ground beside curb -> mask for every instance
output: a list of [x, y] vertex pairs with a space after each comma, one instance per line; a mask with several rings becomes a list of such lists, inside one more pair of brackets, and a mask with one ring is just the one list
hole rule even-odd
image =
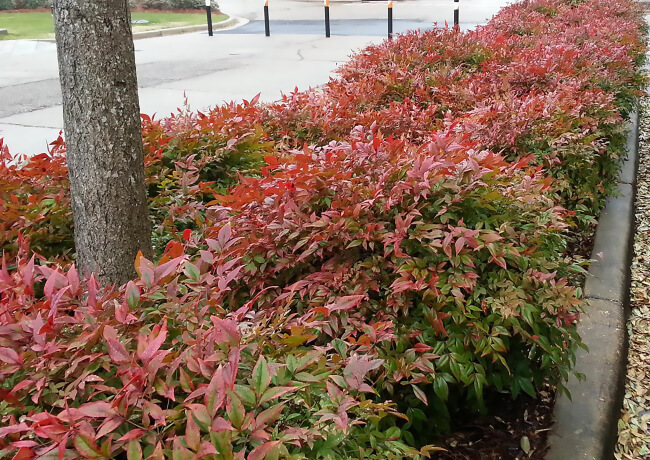
[[[203, 24], [201, 25], [196, 25], [162, 29], [151, 30], [142, 32], [133, 32], [133, 40], [184, 34], [203, 31], [207, 31], [207, 24]], [[232, 16], [227, 19], [213, 24], [213, 31], [234, 29], [250, 22], [246, 19], [234, 16]], [[48, 38], [46, 39], [35, 39], [35, 41], [50, 42], [54, 43], [56, 40], [53, 38]]]
[[[185, 26], [181, 27], [153, 30], [133, 33], [133, 39], [135, 40], [149, 38], [192, 33], [203, 31], [207, 31], [207, 24], [200, 24], [202, 25]], [[238, 17], [232, 16], [227, 19], [213, 24], [213, 30], [217, 31], [222, 30], [235, 28], [247, 24], [248, 20]]]
[[585, 459], [596, 460], [612, 458], [617, 437], [617, 425], [624, 392], [627, 346], [625, 331], [629, 299], [630, 271], [634, 230], [634, 203], [636, 188], [636, 172], [638, 164], [638, 111], [631, 115], [627, 140], [628, 157], [625, 161], [619, 179], [619, 196], [610, 197], [599, 219], [592, 256], [595, 262], [591, 265], [583, 294], [588, 302], [587, 311], [578, 325], [578, 331], [589, 351], [580, 350], [577, 354], [576, 371], [585, 375], [586, 381], [579, 381], [573, 376], [567, 385], [573, 400], [563, 396], [558, 397], [554, 410], [555, 424], [549, 438], [550, 449], [546, 456], [547, 460]]

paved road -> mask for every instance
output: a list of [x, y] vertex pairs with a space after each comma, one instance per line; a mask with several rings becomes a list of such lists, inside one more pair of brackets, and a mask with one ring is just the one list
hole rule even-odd
[[[330, 23], [331, 29], [331, 34], [339, 36], [363, 36], [384, 38], [387, 34], [388, 25], [386, 19], [331, 19]], [[323, 19], [311, 20], [286, 20], [274, 21], [270, 26], [271, 34], [312, 35], [326, 33]], [[427, 30], [433, 27], [432, 23], [424, 20], [406, 19], [397, 19], [392, 22], [394, 34], [404, 33], [408, 30], [417, 29]], [[243, 26], [228, 32], [232, 34], [264, 34], [265, 30], [264, 21], [254, 20]], [[463, 23], [463, 27], [468, 28], [476, 24]]]
[[[272, 37], [264, 37], [261, 17], [263, 0], [220, 0], [223, 10], [252, 20], [249, 24], [237, 29], [217, 32], [213, 38], [204, 33], [197, 33], [139, 40], [135, 42], [141, 109], [144, 113], [166, 116], [181, 106], [186, 98], [192, 109], [204, 109], [226, 101], [249, 99], [260, 93], [263, 101], [275, 100], [296, 87], [303, 89], [324, 84], [338, 65], [346, 61], [352, 52], [384, 39], [386, 32], [386, 2], [331, 1], [332, 38], [324, 38], [322, 2], [307, 0], [270, 0]], [[35, 154], [44, 151], [48, 142], [54, 139], [63, 125], [55, 44], [47, 42], [23, 40], [0, 42], [0, 133], [13, 153]], [[399, 0], [394, 3], [395, 31], [400, 32], [410, 28], [426, 28], [452, 20], [454, 3], [450, 0]], [[485, 21], [506, 4], [506, 0], [461, 0], [461, 27], [469, 28]]]

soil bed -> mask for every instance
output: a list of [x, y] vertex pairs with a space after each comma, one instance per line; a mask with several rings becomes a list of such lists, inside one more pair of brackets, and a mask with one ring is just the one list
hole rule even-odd
[[630, 296], [631, 310], [628, 322], [629, 346], [624, 403], [618, 425], [618, 442], [615, 455], [616, 460], [627, 460], [650, 459], [650, 274], [650, 120], [649, 115], [650, 97], [641, 100], [639, 146], [639, 169], [637, 173], [637, 195], [635, 205], [636, 232], [634, 240], [634, 253], [631, 270], [631, 289]]
[[439, 447], [444, 447], [448, 451], [439, 453], [431, 457], [438, 460], [510, 460], [529, 459], [542, 460], [547, 450], [547, 435], [553, 422], [552, 415], [554, 400], [554, 392], [549, 390], [539, 392], [538, 400], [524, 394], [514, 401], [510, 395], [498, 395], [490, 404], [490, 415], [477, 417], [459, 427], [449, 436], [435, 443]]

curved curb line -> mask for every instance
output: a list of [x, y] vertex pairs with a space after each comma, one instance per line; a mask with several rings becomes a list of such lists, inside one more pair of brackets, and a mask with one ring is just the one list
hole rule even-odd
[[[133, 38], [134, 40], [183, 34], [205, 31], [207, 32], [207, 24], [200, 24], [202, 25], [187, 26], [179, 27], [138, 32], [133, 33]], [[213, 31], [226, 30], [230, 30], [244, 25], [248, 23], [247, 19], [232, 16], [225, 20], [214, 24], [213, 27]]]
[[627, 140], [628, 157], [623, 163], [618, 186], [620, 195], [609, 198], [599, 219], [592, 256], [597, 261], [590, 266], [588, 279], [585, 284], [584, 295], [588, 303], [585, 314], [579, 322], [577, 329], [589, 351], [580, 350], [577, 354], [575, 370], [585, 375], [586, 381], [579, 381], [572, 376], [567, 386], [572, 396], [572, 401], [563, 395], [557, 398], [554, 410], [555, 424], [549, 437], [550, 448], [545, 460], [603, 460], [612, 458], [617, 436], [617, 424], [624, 395], [624, 390], [627, 348], [626, 322], [629, 303], [630, 269], [633, 250], [634, 222], [634, 202], [636, 191], [636, 172], [638, 165], [638, 110], [630, 118]]
[[[132, 32], [133, 40], [184, 34], [205, 31], [207, 32], [207, 27], [206, 23], [201, 25], [185, 26], [172, 28], [151, 30], [142, 32]], [[245, 25], [250, 21], [246, 19], [234, 16], [230, 16], [229, 18], [223, 21], [215, 23], [212, 30], [216, 31], [231, 30]], [[38, 41], [43, 42], [56, 43], [55, 38], [47, 38], [45, 39], [34, 39], [31, 41]]]

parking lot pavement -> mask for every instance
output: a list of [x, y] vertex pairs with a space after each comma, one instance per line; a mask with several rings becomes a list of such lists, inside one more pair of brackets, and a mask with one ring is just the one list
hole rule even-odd
[[[241, 3], [238, 11], [252, 22], [241, 28], [216, 32], [212, 38], [205, 32], [144, 39], [135, 41], [141, 112], [167, 116], [188, 101], [191, 109], [200, 110], [232, 100], [250, 99], [260, 92], [262, 101], [273, 101], [296, 88], [305, 89], [326, 83], [333, 71], [355, 51], [385, 39], [387, 25], [385, 20], [386, 2], [332, 2], [332, 38], [325, 38], [323, 21], [319, 17], [323, 12], [322, 3], [309, 0], [270, 0], [273, 14], [270, 38], [263, 35], [263, 23], [256, 20], [263, 1], [233, 0]], [[0, 134], [13, 153], [35, 154], [44, 151], [47, 142], [55, 139], [63, 126], [60, 89], [55, 45], [49, 42], [22, 40], [18, 41], [0, 41], [0, 102]], [[453, 17], [453, 2], [449, 0], [400, 0], [395, 3], [395, 32], [413, 28], [429, 28]], [[485, 21], [507, 3], [502, 0], [465, 0], [466, 10], [461, 16], [461, 27], [468, 28]], [[221, 0], [222, 7], [228, 13], [228, 0]]]

